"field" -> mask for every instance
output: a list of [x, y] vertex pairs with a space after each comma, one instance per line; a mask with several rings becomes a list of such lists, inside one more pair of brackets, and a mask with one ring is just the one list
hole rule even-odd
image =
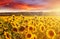
[[22, 15], [18, 16], [13, 15], [11, 16], [0, 16], [0, 39], [60, 39], [60, 16], [26, 16]]

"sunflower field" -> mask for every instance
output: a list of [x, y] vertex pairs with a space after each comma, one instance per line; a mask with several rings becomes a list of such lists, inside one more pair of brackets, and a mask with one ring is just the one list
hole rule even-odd
[[0, 16], [0, 39], [60, 39], [60, 17], [58, 16], [22, 16], [24, 15], [17, 16], [13, 15], [11, 16]]

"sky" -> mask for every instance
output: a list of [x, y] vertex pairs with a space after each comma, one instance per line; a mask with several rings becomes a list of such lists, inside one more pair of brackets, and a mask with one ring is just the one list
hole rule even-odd
[[59, 7], [60, 1], [60, 0], [0, 0], [0, 8], [4, 8], [3, 9], [7, 8], [10, 9], [8, 8], [15, 9], [24, 10], [22, 9], [26, 10], [37, 9], [41, 10], [42, 9], [51, 9], [55, 7], [56, 6], [57, 8], [57, 4]]

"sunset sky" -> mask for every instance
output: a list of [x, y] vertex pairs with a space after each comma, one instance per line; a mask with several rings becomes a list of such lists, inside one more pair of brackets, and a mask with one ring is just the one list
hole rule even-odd
[[38, 10], [45, 9], [51, 9], [59, 7], [60, 9], [59, 5], [60, 7], [59, 3], [60, 5], [60, 0], [0, 0], [0, 8], [4, 8], [3, 9], [7, 8], [16, 9], [21, 9], [19, 10], [24, 9], [26, 10], [27, 8], [28, 10], [33, 9], [40, 9]]

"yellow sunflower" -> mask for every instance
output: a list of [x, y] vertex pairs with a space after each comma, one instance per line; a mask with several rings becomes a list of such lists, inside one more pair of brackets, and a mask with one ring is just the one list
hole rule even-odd
[[38, 39], [36, 34], [33, 34], [33, 35], [32, 39]]
[[45, 26], [40, 26], [40, 31], [43, 32], [47, 29], [46, 28]]
[[11, 22], [12, 27], [18, 27], [20, 25], [16, 22]]
[[36, 32], [37, 32], [37, 30], [36, 26], [32, 25], [28, 25], [28, 31], [33, 33]]
[[18, 32], [18, 28], [16, 27], [14, 27], [10, 30], [13, 32]]
[[11, 36], [11, 34], [7, 32], [4, 32], [5, 38], [8, 39], [12, 39]]
[[18, 27], [18, 29], [19, 33], [23, 33], [22, 34], [26, 32], [25, 27], [26, 26], [22, 26]]
[[25, 38], [28, 39], [32, 39], [33, 38], [33, 34], [30, 32], [28, 32], [25, 34]]
[[49, 38], [53, 39], [56, 35], [55, 30], [51, 29], [48, 29], [46, 32], [46, 36]]

